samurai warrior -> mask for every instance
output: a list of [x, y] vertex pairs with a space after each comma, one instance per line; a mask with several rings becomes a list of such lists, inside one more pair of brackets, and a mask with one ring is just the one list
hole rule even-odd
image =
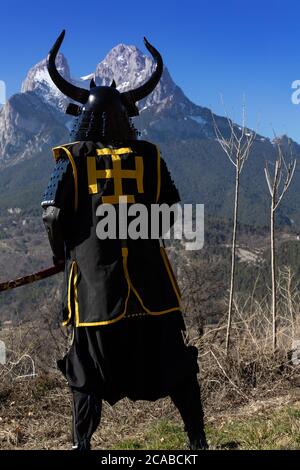
[[119, 198], [126, 196], [128, 205], [139, 202], [149, 207], [154, 203], [171, 205], [180, 201], [179, 194], [157, 146], [150, 142], [139, 140], [130, 118], [139, 114], [136, 103], [151, 93], [159, 82], [163, 69], [161, 54], [145, 39], [145, 45], [155, 61], [155, 69], [148, 81], [136, 89], [121, 93], [114, 82], [109, 86], [97, 86], [93, 78], [88, 91], [68, 82], [57, 71], [55, 60], [64, 37], [64, 30], [56, 41], [47, 58], [48, 71], [53, 82], [62, 93], [73, 100], [66, 109], [67, 113], [77, 116], [78, 123], [73, 142], [55, 147], [53, 151], [56, 164], [42, 201], [43, 219], [53, 253], [54, 264], [65, 264], [62, 305], [63, 325], [73, 325], [73, 341], [65, 357], [57, 362], [67, 381], [73, 397], [73, 449], [89, 451], [91, 438], [100, 422], [102, 401], [106, 400], [112, 405], [124, 397], [134, 400], [154, 400], [169, 396], [181, 415], [189, 441], [189, 449], [207, 449], [203, 415], [198, 379], [197, 348], [186, 345], [184, 320], [180, 308], [180, 292], [165, 250], [159, 239], [98, 238], [96, 228], [99, 221], [97, 210], [102, 204], [113, 204], [116, 211], [120, 210]]

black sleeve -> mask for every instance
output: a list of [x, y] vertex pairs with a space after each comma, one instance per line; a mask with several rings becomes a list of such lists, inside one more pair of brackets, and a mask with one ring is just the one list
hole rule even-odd
[[57, 159], [57, 161], [46, 190], [43, 196], [41, 205], [43, 209], [42, 217], [48, 236], [53, 255], [53, 259], [54, 263], [63, 262], [65, 257], [64, 236], [64, 225], [71, 212], [74, 210], [74, 183], [71, 165], [68, 159], [64, 158]]
[[170, 173], [167, 167], [166, 163], [162, 157], [161, 159], [161, 183], [160, 194], [159, 198], [158, 203], [161, 204], [165, 203], [169, 205], [172, 205], [180, 201], [180, 196], [177, 188], [174, 182], [171, 177]]
[[[161, 173], [161, 183], [160, 192], [158, 200], [158, 204], [167, 204], [169, 207], [180, 202], [180, 197], [179, 192], [174, 182], [168, 169], [165, 161], [162, 158], [160, 159], [161, 165], [160, 169]], [[178, 213], [175, 207], [175, 212], [172, 211], [170, 214], [170, 226], [171, 228], [174, 224]], [[164, 236], [165, 232], [163, 229], [162, 218], [160, 221], [160, 237]]]

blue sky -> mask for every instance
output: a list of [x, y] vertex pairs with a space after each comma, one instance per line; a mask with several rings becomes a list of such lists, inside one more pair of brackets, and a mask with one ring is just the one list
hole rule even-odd
[[237, 122], [240, 118], [243, 93], [246, 97], [249, 126], [257, 129], [262, 134], [271, 136], [274, 129], [277, 134], [286, 133], [300, 143], [300, 106], [291, 103], [291, 83], [300, 78], [300, 2], [295, 0], [256, 0], [247, 2], [235, 0], [195, 0], [173, 1], [153, 0], [149, 2], [124, 0], [107, 2], [91, 1], [11, 1], [4, 0], [1, 4], [0, 53], [0, 80], [6, 81], [8, 96], [18, 91], [22, 80], [30, 67], [46, 55], [56, 37], [64, 27], [68, 31], [62, 50], [67, 57], [73, 76], [80, 76], [94, 71], [95, 66], [113, 46], [121, 42], [136, 45], [145, 51], [142, 40], [144, 34], [159, 49], [174, 80], [191, 100], [200, 105], [211, 107], [215, 113], [224, 114], [220, 98], [220, 92], [224, 97], [227, 109]]

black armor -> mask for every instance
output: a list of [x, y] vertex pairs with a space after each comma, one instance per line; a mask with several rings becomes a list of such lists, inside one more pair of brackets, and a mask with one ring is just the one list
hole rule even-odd
[[[139, 240], [99, 239], [96, 232], [97, 224], [101, 219], [96, 213], [99, 205], [105, 203], [115, 204], [117, 216], [120, 196], [127, 196], [128, 208], [133, 203], [142, 203], [150, 209], [151, 204], [173, 204], [179, 202], [179, 194], [166, 168], [165, 163], [161, 164], [160, 153], [156, 146], [146, 141], [124, 141], [122, 148], [91, 142], [81, 142], [61, 146], [54, 149], [58, 168], [64, 168], [64, 185], [60, 186], [62, 173], [59, 178], [52, 176], [42, 204], [44, 208], [44, 221], [47, 225], [53, 251], [56, 258], [62, 258], [61, 240], [65, 243], [67, 281], [63, 309], [63, 319], [65, 324], [73, 323], [77, 326], [98, 326], [121, 320], [127, 313], [130, 293], [134, 293], [141, 305], [141, 311], [156, 315], [179, 310], [180, 295], [177, 283], [163, 246], [159, 245], [159, 240]], [[70, 291], [73, 291], [78, 303], [69, 302]], [[165, 188], [162, 193], [168, 196], [167, 200], [161, 199], [161, 187]], [[48, 209], [49, 191], [53, 201]], [[57, 192], [53, 193], [53, 178]], [[56, 213], [57, 219], [52, 218]], [[61, 226], [61, 235], [58, 231]]]
[[90, 90], [81, 89], [65, 81], [56, 70], [55, 59], [64, 36], [63, 32], [48, 55], [48, 68], [51, 78], [62, 92], [82, 105], [69, 104], [68, 112], [80, 117], [75, 142], [53, 148], [56, 166], [42, 202], [45, 223], [55, 259], [65, 258], [65, 275], [62, 306], [64, 325], [71, 324], [75, 327], [72, 346], [64, 358], [58, 364], [73, 393], [73, 436], [75, 448], [82, 450], [89, 449], [91, 437], [100, 421], [102, 398], [113, 404], [122, 398], [155, 400], [169, 395], [182, 415], [192, 448], [206, 448], [200, 392], [197, 380], [197, 348], [185, 345], [183, 333], [185, 326], [180, 309], [180, 292], [165, 250], [158, 239], [133, 239], [120, 237], [101, 239], [97, 236], [98, 208], [104, 204], [112, 204], [116, 212], [120, 211], [119, 197], [127, 196], [127, 204], [141, 203], [148, 208], [154, 203], [171, 205], [179, 201], [179, 194], [156, 146], [149, 142], [137, 140], [129, 117], [139, 114], [135, 103], [150, 93], [159, 81], [162, 71], [162, 60], [158, 51], [145, 40], [146, 46], [156, 60], [156, 68], [148, 81], [137, 89], [124, 93], [117, 92], [114, 82], [111, 87], [97, 87], [93, 80]]
[[62, 195], [64, 191], [65, 181], [63, 182], [64, 177], [67, 173], [68, 168], [70, 165], [69, 160], [65, 158], [58, 158], [52, 174], [45, 192], [43, 196], [41, 205], [43, 208], [49, 206], [57, 206], [59, 203], [63, 205], [65, 201], [63, 200]]

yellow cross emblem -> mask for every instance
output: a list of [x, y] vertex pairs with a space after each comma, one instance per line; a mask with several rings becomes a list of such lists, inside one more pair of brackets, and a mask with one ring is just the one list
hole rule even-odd
[[87, 157], [87, 169], [89, 194], [98, 194], [98, 188], [97, 179], [113, 179], [114, 183], [114, 194], [112, 195], [102, 196], [103, 203], [118, 204], [120, 196], [127, 196], [127, 203], [134, 203], [135, 199], [134, 195], [124, 194], [122, 182], [123, 179], [135, 179], [136, 181], [138, 193], [144, 193], [143, 184], [143, 174], [144, 170], [143, 163], [143, 158], [140, 156], [135, 156], [135, 169], [131, 170], [126, 169], [122, 169], [121, 163], [122, 161], [121, 156], [125, 154], [133, 153], [132, 148], [122, 148], [116, 149], [105, 148], [96, 150], [96, 155], [107, 155], [111, 156], [112, 162], [112, 169], [104, 169], [98, 170], [96, 167], [96, 156], [91, 156]]

